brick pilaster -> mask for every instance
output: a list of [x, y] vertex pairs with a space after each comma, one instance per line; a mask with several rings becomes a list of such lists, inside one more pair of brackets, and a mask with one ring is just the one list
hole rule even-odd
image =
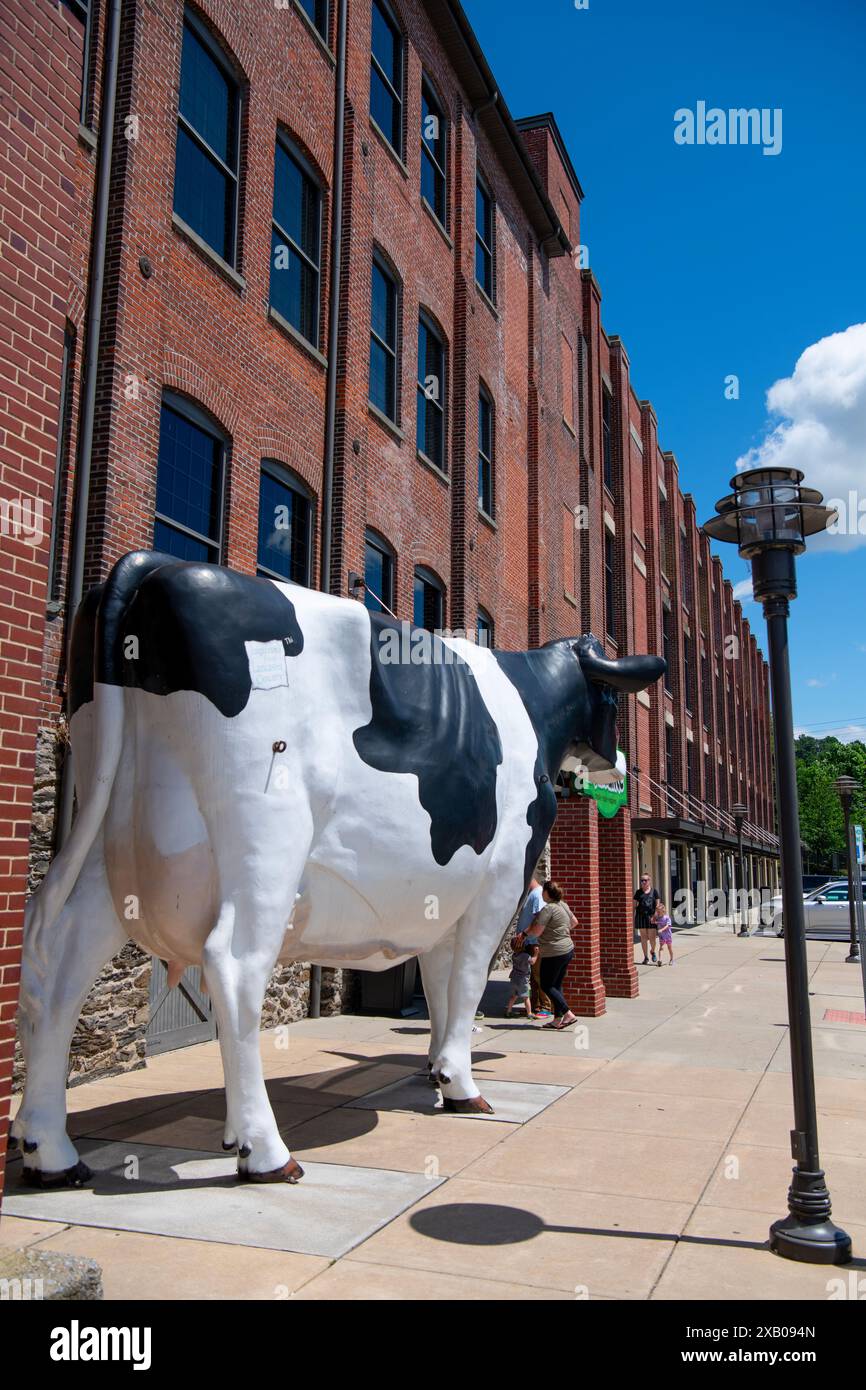
[[598, 815], [594, 801], [580, 794], [561, 801], [551, 838], [552, 877], [562, 888], [565, 899], [579, 921], [573, 933], [575, 953], [566, 975], [563, 991], [571, 1009], [577, 1014], [594, 1017], [605, 1013], [605, 990], [601, 974], [600, 940]]
[[639, 994], [638, 977], [634, 960], [632, 898], [634, 890], [632, 864], [632, 843], [630, 811], [624, 806], [612, 819], [599, 818], [598, 834], [600, 946], [601, 973], [606, 994], [612, 997], [633, 998]]

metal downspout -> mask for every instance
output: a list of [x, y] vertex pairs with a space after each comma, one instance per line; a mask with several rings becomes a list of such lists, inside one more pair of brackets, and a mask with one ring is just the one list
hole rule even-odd
[[[105, 268], [119, 55], [121, 0], [111, 0], [106, 22], [106, 61], [102, 108], [100, 114], [100, 138], [95, 197], [95, 210], [91, 240], [91, 271], [83, 373], [84, 395], [79, 432], [66, 607], [67, 645], [71, 637], [72, 622], [83, 592], [98, 366], [104, 291]], [[62, 772], [56, 848], [60, 849], [68, 836], [72, 824], [74, 788], [70, 753], [68, 749]]]
[[[321, 544], [320, 589], [326, 593], [332, 592], [332, 507], [336, 418], [339, 325], [341, 304], [342, 225], [345, 127], [347, 16], [347, 0], [339, 0], [337, 24], [337, 47], [331, 252], [330, 261], [330, 289], [324, 457], [321, 509]], [[320, 1017], [321, 997], [321, 966], [311, 965], [309, 1015], [312, 1019]]]

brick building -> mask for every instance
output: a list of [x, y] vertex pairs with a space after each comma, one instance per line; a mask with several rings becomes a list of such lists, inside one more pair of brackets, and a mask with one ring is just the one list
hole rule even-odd
[[[3, 884], [10, 1004], [18, 948], [36, 724], [40, 725], [31, 866], [38, 879], [72, 812], [55, 774], [62, 750], [66, 619], [81, 584], [100, 580], [125, 550], [150, 546], [349, 593], [365, 575], [367, 600], [425, 625], [467, 630], [508, 649], [593, 630], [609, 650], [665, 653], [667, 684], [621, 704], [620, 732], [629, 767], [628, 804], [614, 819], [600, 818], [594, 801], [565, 785], [550, 854], [583, 927], [569, 986], [582, 1013], [600, 1013], [606, 996], [638, 992], [628, 925], [638, 861], [649, 864], [663, 892], [700, 885], [728, 886], [733, 871], [734, 803], [748, 804], [745, 838], [752, 882], [771, 881], [775, 854], [766, 666], [717, 559], [710, 555], [674, 457], [660, 448], [654, 408], [633, 392], [624, 342], [601, 327], [601, 288], [579, 258], [582, 190], [552, 114], [513, 121], [457, 0], [276, 0], [272, 5], [180, 0], [9, 0], [2, 21], [17, 94], [2, 120], [15, 175], [6, 186], [1, 267], [18, 308], [4, 323], [2, 349], [11, 372], [1, 485], [46, 502], [53, 524], [36, 549], [3, 538], [0, 690]], [[193, 974], [179, 996], [131, 947], [98, 981], [72, 1049], [77, 1074], [137, 1064], [147, 1050], [207, 1036], [213, 1025]], [[278, 971], [265, 1010], [272, 1021], [306, 1009], [308, 971]], [[340, 1007], [340, 974], [327, 980], [329, 1007]], [[39, 690], [36, 660], [48, 611]], [[278, 537], [271, 522], [277, 508], [288, 521]]]

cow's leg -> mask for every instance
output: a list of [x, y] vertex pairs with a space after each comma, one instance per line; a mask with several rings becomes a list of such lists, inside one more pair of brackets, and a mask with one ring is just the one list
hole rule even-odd
[[277, 834], [267, 834], [268, 844], [219, 846], [217, 851], [222, 883], [234, 887], [225, 894], [216, 923], [203, 950], [203, 969], [217, 1017], [225, 1076], [227, 1111], [224, 1147], [238, 1146], [240, 1176], [255, 1181], [296, 1181], [304, 1174], [280, 1136], [265, 1087], [259, 1044], [262, 1007], [267, 984], [283, 942], [307, 852], [287, 852], [278, 822]]
[[41, 945], [47, 947], [45, 964], [29, 944], [25, 933], [20, 1012], [20, 1033], [27, 1069], [23, 1102], [10, 1131], [23, 1146], [25, 1171], [30, 1182], [39, 1185], [80, 1185], [90, 1177], [90, 1171], [78, 1158], [78, 1153], [66, 1133], [66, 1087], [70, 1042], [87, 995], [102, 967], [122, 948], [128, 938], [117, 918], [106, 881], [101, 834], [89, 853], [73, 889], [55, 924], [42, 933]]
[[482, 1098], [472, 1077], [471, 1042], [473, 1021], [488, 978], [491, 959], [514, 911], [519, 894], [504, 883], [501, 888], [473, 903], [457, 924], [453, 961], [448, 984], [446, 1028], [440, 1051], [434, 1060], [434, 1072], [438, 1073], [446, 1110], [492, 1113], [492, 1107]]
[[456, 936], [453, 930], [432, 949], [420, 957], [422, 980], [430, 1018], [430, 1041], [428, 1055], [428, 1070], [432, 1082], [438, 1085], [439, 1078], [434, 1067], [444, 1041], [448, 1010], [448, 986], [453, 962]]

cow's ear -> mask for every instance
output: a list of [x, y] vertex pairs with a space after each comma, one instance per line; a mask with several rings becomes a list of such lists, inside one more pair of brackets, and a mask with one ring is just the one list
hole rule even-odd
[[634, 655], [613, 660], [595, 650], [577, 646], [575, 650], [579, 658], [583, 672], [588, 680], [608, 685], [622, 693], [636, 693], [658, 680], [665, 673], [667, 666], [663, 658], [650, 655]]

